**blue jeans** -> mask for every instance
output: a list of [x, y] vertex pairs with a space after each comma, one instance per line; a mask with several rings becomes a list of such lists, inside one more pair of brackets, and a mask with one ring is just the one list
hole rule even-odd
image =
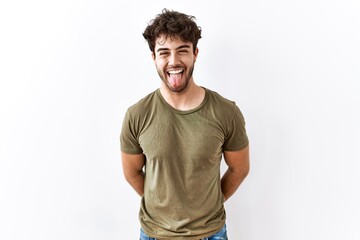
[[[224, 225], [224, 226], [220, 231], [213, 235], [205, 238], [199, 239], [202, 240], [228, 240], [227, 236], [226, 225]], [[144, 233], [142, 229], [141, 228], [140, 235], [140, 240], [157, 240], [157, 239], [149, 237]]]

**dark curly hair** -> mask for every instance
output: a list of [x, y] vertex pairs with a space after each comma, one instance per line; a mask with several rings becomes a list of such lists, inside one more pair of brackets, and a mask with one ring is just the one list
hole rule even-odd
[[150, 24], [146, 28], [143, 34], [144, 38], [147, 40], [150, 50], [154, 53], [156, 39], [162, 35], [172, 38], [180, 37], [181, 40], [187, 42], [192, 42], [193, 46], [194, 54], [196, 49], [198, 41], [201, 37], [201, 29], [195, 22], [195, 17], [188, 15], [175, 11], [171, 11], [167, 9], [163, 9], [161, 14], [158, 14], [155, 19], [151, 20]]

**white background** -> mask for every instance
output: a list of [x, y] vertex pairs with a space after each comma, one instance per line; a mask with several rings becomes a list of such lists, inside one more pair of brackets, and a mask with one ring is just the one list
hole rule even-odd
[[120, 127], [127, 107], [158, 87], [160, 83], [147, 45], [141, 34], [149, 21], [165, 7], [197, 16], [197, 23], [203, 28], [203, 37], [199, 42], [199, 55], [194, 74], [195, 81], [237, 102], [246, 118], [248, 134], [251, 142], [251, 173], [237, 192], [226, 204], [229, 236], [231, 240], [244, 239], [249, 240], [360, 239], [359, 151], [360, 147], [360, 4], [358, 0], [313, 0], [293, 1], [289, 0], [227, 1], [121, 1], [111, 0], [17, 1], [3, 0], [0, 6], [0, 239], [9, 240], [32, 239], [37, 240], [90, 239], [138, 239], [139, 225], [137, 217], [140, 199], [122, 177], [119, 144]]

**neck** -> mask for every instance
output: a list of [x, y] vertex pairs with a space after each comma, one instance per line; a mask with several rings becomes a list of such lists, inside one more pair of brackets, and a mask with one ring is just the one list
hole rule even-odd
[[205, 96], [205, 90], [201, 87], [195, 84], [193, 80], [191, 80], [188, 84], [187, 88], [180, 92], [174, 92], [168, 89], [166, 85], [163, 82], [160, 88], [160, 91], [162, 95], [166, 102], [174, 108], [180, 110], [185, 111], [193, 109], [199, 106], [202, 102]]

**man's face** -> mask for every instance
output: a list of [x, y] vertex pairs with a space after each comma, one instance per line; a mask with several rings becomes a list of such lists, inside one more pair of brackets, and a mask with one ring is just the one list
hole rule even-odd
[[162, 36], [158, 38], [157, 37], [153, 57], [158, 73], [163, 82], [171, 92], [180, 92], [184, 90], [187, 86], [190, 80], [192, 80], [192, 75], [198, 51], [198, 49], [196, 49], [194, 54], [193, 45], [191, 42], [184, 42], [178, 38], [166, 38]]

